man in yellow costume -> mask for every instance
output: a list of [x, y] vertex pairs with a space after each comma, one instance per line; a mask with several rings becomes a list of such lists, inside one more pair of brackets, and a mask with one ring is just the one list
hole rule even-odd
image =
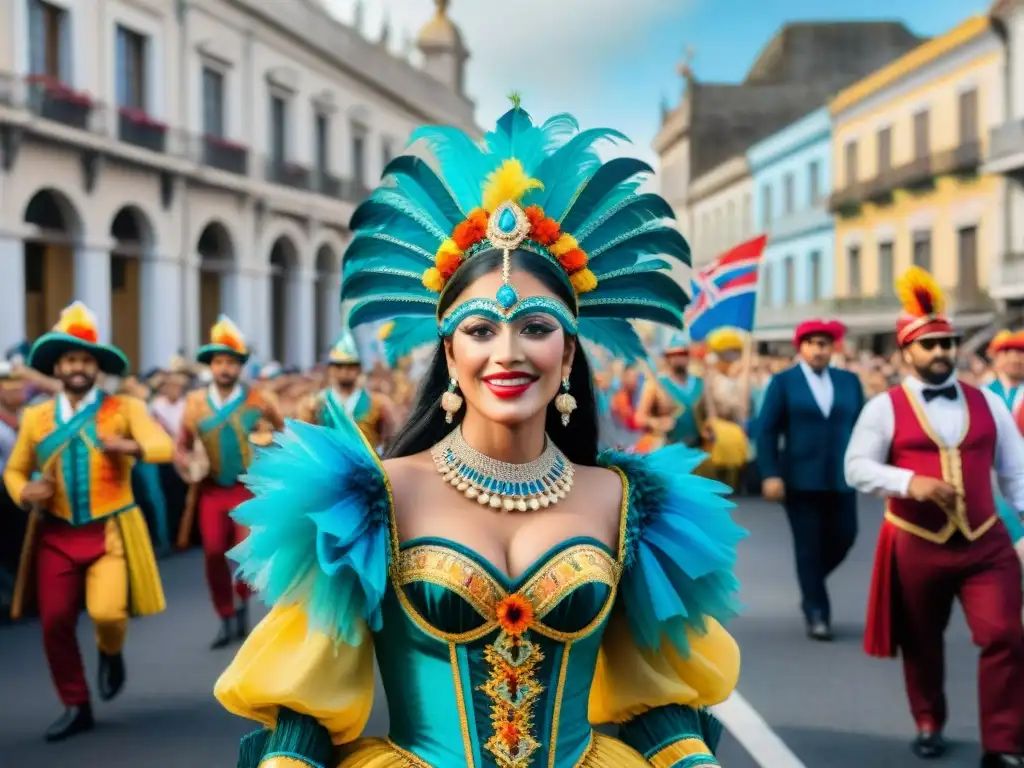
[[83, 590], [86, 610], [95, 623], [99, 656], [99, 693], [102, 700], [114, 699], [126, 682], [122, 650], [129, 615], [144, 616], [164, 611], [165, 600], [146, 523], [133, 497], [130, 473], [135, 462], [164, 463], [173, 456], [173, 441], [149, 414], [144, 402], [127, 395], [107, 395], [96, 386], [99, 373], [122, 377], [130, 365], [120, 349], [99, 342], [95, 319], [83, 304], [76, 302], [64, 310], [55, 328], [34, 342], [27, 365], [62, 382], [64, 390], [55, 397], [25, 410], [14, 449], [4, 471], [4, 482], [14, 502], [35, 507], [25, 543], [12, 612], [15, 618], [21, 614], [33, 557], [44, 647], [53, 680], [66, 710], [44, 734], [49, 742], [64, 739], [94, 726], [90, 698], [75, 631]]
[[275, 404], [259, 391], [240, 383], [242, 369], [250, 356], [244, 335], [230, 319], [222, 315], [211, 331], [210, 343], [199, 349], [197, 362], [209, 366], [213, 379], [209, 387], [191, 392], [187, 396], [174, 460], [184, 475], [189, 473], [190, 453], [197, 438], [209, 459], [209, 474], [195, 489], [182, 520], [182, 532], [190, 535], [197, 509], [205, 560], [206, 576], [214, 607], [222, 622], [211, 647], [216, 650], [248, 635], [247, 601], [250, 595], [249, 587], [241, 581], [234, 581], [226, 557], [227, 550], [244, 540], [246, 530], [231, 520], [230, 514], [237, 505], [252, 497], [240, 480], [251, 462], [253, 444], [266, 445], [271, 441], [270, 430], [283, 431], [284, 423]]
[[337, 426], [337, 419], [348, 418], [353, 420], [372, 446], [379, 447], [395, 429], [394, 407], [390, 399], [379, 393], [371, 393], [364, 387], [359, 386], [362, 368], [357, 346], [351, 334], [342, 331], [328, 356], [328, 386], [315, 395], [306, 399], [300, 407], [299, 418], [303, 421], [324, 426]]
[[709, 443], [707, 447], [709, 459], [705, 470], [712, 476], [738, 490], [743, 470], [750, 458], [750, 445], [744, 425], [749, 416], [749, 393], [745, 393], [741, 378], [736, 369], [742, 357], [747, 340], [741, 331], [731, 328], [720, 328], [708, 334], [706, 341], [707, 350], [715, 356], [706, 376], [705, 405], [707, 409]]

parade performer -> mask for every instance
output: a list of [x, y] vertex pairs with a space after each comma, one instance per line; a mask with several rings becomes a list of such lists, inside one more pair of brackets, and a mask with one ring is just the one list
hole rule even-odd
[[646, 453], [668, 444], [680, 443], [691, 448], [702, 446], [706, 414], [701, 403], [704, 390], [703, 379], [689, 374], [690, 342], [686, 333], [675, 333], [662, 353], [668, 370], [655, 381], [646, 382], [637, 408], [636, 423], [647, 430], [647, 434], [636, 444], [636, 452]]
[[726, 327], [717, 329], [708, 334], [706, 341], [707, 350], [715, 355], [712, 374], [707, 377], [705, 400], [708, 417], [706, 426], [709, 474], [735, 490], [739, 487], [743, 470], [750, 459], [751, 449], [744, 423], [749, 416], [749, 409], [744, 410], [742, 382], [733, 369], [740, 360], [746, 341], [744, 335], [738, 330]]
[[351, 334], [342, 332], [328, 355], [328, 386], [315, 395], [305, 399], [300, 408], [299, 418], [306, 422], [326, 426], [335, 426], [338, 419], [347, 418], [353, 419], [372, 446], [379, 447], [392, 434], [395, 427], [394, 410], [391, 400], [382, 394], [369, 392], [365, 387], [358, 386], [362, 368], [357, 346]]
[[990, 476], [994, 467], [1001, 491], [1015, 510], [1024, 510], [1024, 446], [1007, 408], [994, 393], [956, 381], [954, 359], [958, 336], [943, 311], [944, 298], [929, 274], [916, 266], [900, 277], [896, 288], [905, 310], [897, 320], [897, 340], [910, 373], [901, 384], [869, 401], [855, 427], [846, 454], [846, 481], [858, 491], [888, 496], [870, 592], [865, 641], [866, 653], [883, 658], [902, 654], [905, 683], [918, 734], [912, 745], [917, 756], [934, 759], [947, 749], [941, 733], [948, 715], [944, 684], [944, 633], [955, 597], [959, 598], [974, 641], [980, 648], [979, 683], [983, 768], [1024, 767], [1024, 636], [1021, 564], [997, 515]]
[[118, 348], [99, 343], [95, 319], [84, 305], [77, 301], [64, 310], [57, 325], [33, 344], [27, 363], [32, 368], [62, 381], [63, 393], [24, 411], [15, 447], [4, 470], [4, 482], [13, 500], [21, 506], [34, 505], [22, 557], [12, 614], [15, 619], [23, 612], [34, 559], [37, 599], [45, 652], [55, 686], [66, 710], [46, 732], [46, 740], [60, 740], [93, 727], [90, 697], [75, 631], [83, 592], [86, 611], [95, 623], [99, 658], [99, 693], [102, 700], [112, 700], [121, 690], [126, 678], [122, 651], [129, 615], [148, 616], [165, 610], [164, 595], [146, 523], [131, 493], [131, 470], [136, 461], [159, 463], [171, 459], [174, 442], [149, 415], [144, 402], [126, 395], [107, 395], [97, 388], [98, 373], [123, 377], [129, 362]]
[[[989, 346], [989, 353], [992, 357], [996, 377], [986, 386], [1002, 400], [1010, 411], [1019, 430], [1024, 434], [1024, 416], [1021, 405], [1024, 400], [1024, 331], [1011, 332], [1005, 329], [995, 336]], [[1023, 559], [1024, 557], [1024, 526], [1015, 510], [1010, 507], [1001, 495], [997, 495], [997, 503], [1000, 515]]]
[[[188, 475], [192, 445], [198, 439], [208, 459], [210, 473], [196, 487], [182, 520], [179, 542], [188, 539], [197, 512], [205, 562], [205, 572], [214, 607], [222, 622], [210, 648], [217, 649], [248, 635], [248, 609], [249, 587], [240, 580], [234, 583], [225, 553], [243, 539], [246, 531], [231, 520], [230, 513], [237, 505], [252, 496], [239, 479], [249, 467], [255, 433], [266, 433], [265, 422], [278, 431], [283, 429], [283, 422], [273, 404], [260, 392], [240, 383], [241, 373], [249, 355], [244, 335], [230, 319], [222, 314], [210, 332], [210, 343], [198, 349], [197, 362], [210, 367], [213, 379], [209, 387], [191, 392], [187, 396], [174, 460], [182, 473]], [[270, 441], [264, 436], [255, 441], [265, 445]]]
[[[720, 728], [703, 707], [727, 698], [738, 677], [738, 649], [721, 624], [735, 613], [734, 549], [743, 532], [730, 519], [722, 485], [689, 474], [701, 454], [677, 445], [647, 456], [598, 454], [595, 401], [581, 335], [631, 361], [646, 354], [628, 319], [656, 320], [680, 328], [687, 297], [668, 270], [673, 262], [689, 263], [689, 250], [661, 197], [635, 194], [637, 175], [651, 170], [643, 162], [623, 158], [602, 164], [592, 144], [614, 131], [581, 131], [567, 114], [537, 126], [517, 104], [479, 144], [455, 128], [423, 128], [411, 137], [433, 148], [437, 164], [402, 155], [384, 170], [390, 182], [373, 193], [352, 216], [354, 235], [344, 260], [343, 299], [352, 300], [349, 327], [394, 317], [387, 344], [401, 349], [430, 342], [436, 351], [412, 416], [383, 465], [353, 425], [328, 429], [297, 423], [251, 469], [255, 498], [236, 512], [253, 533], [237, 551], [242, 572], [274, 606], [216, 685], [216, 696], [230, 710], [271, 727], [245, 739], [239, 766], [386, 768], [460, 766], [626, 768], [655, 765], [718, 765], [712, 755]], [[391, 714], [388, 739], [359, 739], [371, 710], [375, 649]], [[596, 723], [618, 723], [618, 739], [591, 728]]]
[[831, 607], [825, 579], [842, 563], [855, 541], [857, 532], [856, 494], [845, 481], [843, 461], [847, 443], [864, 404], [864, 394], [857, 375], [828, 365], [836, 343], [841, 341], [846, 329], [836, 321], [808, 320], [797, 327], [793, 342], [799, 354], [799, 363], [773, 377], [767, 389], [760, 413], [757, 456], [765, 499], [783, 503], [793, 535], [795, 560], [808, 636], [819, 641], [831, 640]]

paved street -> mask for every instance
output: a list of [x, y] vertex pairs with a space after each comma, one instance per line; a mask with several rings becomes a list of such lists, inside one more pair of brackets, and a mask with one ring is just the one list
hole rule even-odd
[[[831, 645], [815, 645], [804, 639], [791, 563], [791, 545], [781, 510], [760, 502], [744, 501], [737, 517], [752, 533], [743, 546], [740, 569], [749, 612], [733, 626], [745, 654], [740, 692], [796, 757], [795, 762], [771, 743], [771, 733], [762, 726], [747, 727], [742, 737], [758, 762], [729, 734], [719, 756], [726, 768], [855, 768], [885, 768], [917, 765], [906, 745], [913, 726], [906, 710], [899, 664], [865, 658], [860, 649], [864, 602], [881, 504], [866, 500], [861, 507], [862, 534], [857, 549], [834, 581], [833, 590], [839, 640]], [[123, 695], [110, 705], [96, 704], [97, 731], [64, 744], [46, 746], [39, 737], [59, 710], [46, 672], [36, 623], [0, 630], [0, 767], [58, 768], [233, 768], [237, 740], [250, 726], [224, 713], [210, 696], [213, 681], [232, 653], [207, 651], [215, 625], [203, 588], [201, 560], [193, 554], [163, 562], [170, 612], [133, 625], [128, 649], [129, 683]], [[953, 711], [948, 735], [957, 742], [955, 752], [936, 765], [946, 768], [977, 766], [975, 685], [975, 656], [960, 615], [955, 616], [949, 638], [949, 696]], [[94, 646], [84, 620], [80, 631], [92, 681], [95, 669]], [[370, 732], [382, 733], [387, 724], [379, 699]]]

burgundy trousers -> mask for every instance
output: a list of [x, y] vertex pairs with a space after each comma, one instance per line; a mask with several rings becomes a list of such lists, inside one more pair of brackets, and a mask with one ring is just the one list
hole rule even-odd
[[998, 525], [973, 543], [958, 534], [949, 542], [941, 546], [900, 530], [895, 545], [895, 630], [902, 655], [906, 687], [914, 719], [921, 730], [940, 731], [947, 719], [947, 704], [944, 689], [944, 632], [948, 625], [954, 600], [960, 601], [974, 644], [980, 648], [979, 691], [982, 747], [989, 752], [1018, 754], [1024, 752], [1024, 630], [1021, 562], [1003, 525]]
[[234, 595], [244, 600], [249, 598], [251, 590], [243, 581], [234, 582], [226, 554], [232, 547], [243, 541], [249, 531], [232, 520], [230, 514], [239, 504], [253, 497], [241, 482], [227, 488], [210, 483], [202, 487], [198, 501], [199, 528], [204, 552], [206, 577], [216, 612], [221, 618], [229, 618], [235, 614]]

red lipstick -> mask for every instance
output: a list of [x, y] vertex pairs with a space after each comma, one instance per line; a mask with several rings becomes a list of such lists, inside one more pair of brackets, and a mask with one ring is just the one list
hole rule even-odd
[[497, 373], [486, 376], [482, 379], [489, 391], [500, 399], [512, 399], [522, 396], [533, 384], [537, 379], [537, 377], [521, 372], [510, 371]]

